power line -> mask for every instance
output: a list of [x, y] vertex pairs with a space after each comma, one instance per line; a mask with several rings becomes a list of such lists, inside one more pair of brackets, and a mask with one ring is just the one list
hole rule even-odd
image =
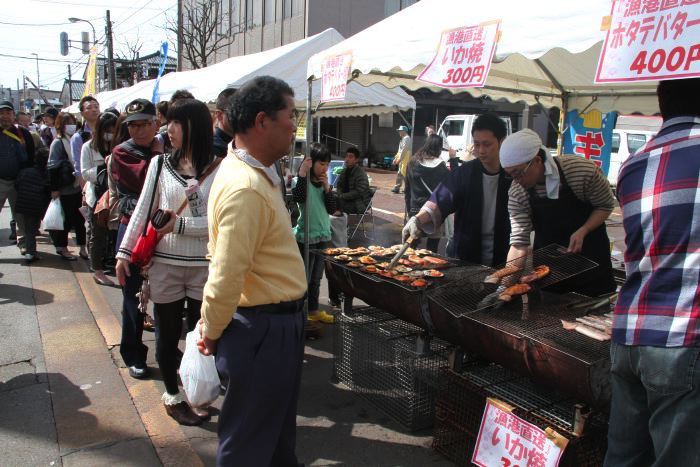
[[1, 22], [0, 20], [0, 24], [4, 25], [15, 26], [51, 26], [66, 25], [71, 24], [70, 22], [52, 23], [21, 23], [5, 22]]
[[[173, 5], [160, 11], [153, 16], [142, 22], [145, 24], [171, 9], [177, 7], [177, 5]], [[133, 30], [137, 28], [143, 24], [138, 24], [124, 31], [121, 31], [121, 34], [124, 34]]]
[[0, 57], [14, 58], [21, 59], [25, 59], [35, 61], [38, 59], [40, 61], [54, 62], [71, 63], [75, 63], [75, 61], [73, 60], [53, 59], [49, 59], [23, 56], [7, 54], [0, 53]]
[[123, 20], [119, 20], [115, 21], [115, 25], [118, 25], [127, 21], [135, 15], [141, 11], [145, 9], [146, 5], [148, 5], [149, 4], [151, 0], [146, 0], [146, 2], [138, 9], [133, 12]]
[[[116, 6], [113, 4], [103, 4], [87, 3], [71, 2], [67, 2], [52, 0], [30, 0], [34, 2], [53, 4], [56, 5], [66, 5], [86, 7], [101, 7], [113, 9], [125, 9], [129, 10], [133, 8], [132, 6]], [[159, 8], [154, 7], [150, 7], [146, 9], [154, 10]]]

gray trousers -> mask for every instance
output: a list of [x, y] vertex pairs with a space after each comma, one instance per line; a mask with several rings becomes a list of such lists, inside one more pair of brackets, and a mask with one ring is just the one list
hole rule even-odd
[[9, 202], [12, 218], [15, 219], [16, 225], [17, 242], [21, 249], [22, 239], [23, 239], [25, 230], [23, 222], [18, 219], [15, 215], [16, 192], [13, 180], [8, 180], [0, 179], [0, 213], [2, 210], [7, 200]]
[[[15, 220], [18, 226], [17, 245], [22, 253], [29, 253], [34, 255], [37, 251], [36, 246], [36, 234], [39, 229], [41, 221], [40, 217], [38, 216], [27, 215], [19, 213], [15, 213]], [[24, 231], [22, 235], [19, 234], [19, 225], [22, 225]]]

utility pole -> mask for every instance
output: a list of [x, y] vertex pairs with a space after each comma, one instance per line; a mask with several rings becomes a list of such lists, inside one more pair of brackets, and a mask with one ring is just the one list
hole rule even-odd
[[109, 83], [110, 90], [116, 89], [116, 77], [113, 56], [113, 43], [112, 26], [110, 16], [110, 10], [106, 10], [106, 32], [108, 52]]
[[20, 94], [20, 89], [19, 80], [17, 77], [17, 83], [16, 81], [17, 89], [17, 105], [16, 109], [19, 109], [21, 105]]
[[73, 102], [72, 91], [72, 77], [70, 65], [67, 66], [68, 70], [68, 102], [67, 106], [71, 106]]
[[178, 0], [177, 7], [177, 71], [182, 71], [183, 65], [183, 55], [182, 51], [183, 37], [183, 0]]

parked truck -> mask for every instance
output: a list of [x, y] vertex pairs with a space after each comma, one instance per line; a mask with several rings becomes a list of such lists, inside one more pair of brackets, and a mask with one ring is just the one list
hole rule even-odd
[[[459, 157], [466, 152], [472, 143], [471, 129], [474, 121], [479, 115], [475, 114], [461, 114], [459, 115], [450, 115], [445, 118], [439, 127], [438, 134], [443, 138], [444, 144], [444, 149], [441, 156], [444, 160], [448, 160], [449, 156], [448, 149], [455, 149]], [[506, 125], [508, 135], [512, 134], [512, 124], [510, 118], [506, 117], [501, 117]]]

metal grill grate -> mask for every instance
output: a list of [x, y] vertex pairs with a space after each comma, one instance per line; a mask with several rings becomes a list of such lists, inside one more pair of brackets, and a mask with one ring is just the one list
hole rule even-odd
[[[583, 335], [575, 331], [570, 331], [563, 329], [560, 323], [554, 326], [522, 332], [522, 335], [532, 341], [570, 356], [579, 360], [589, 365], [593, 365], [594, 363], [609, 359], [610, 351], [610, 345], [609, 341], [600, 341]], [[579, 312], [579, 316], [583, 313]]]
[[410, 430], [417, 430], [431, 426], [434, 418], [434, 400], [437, 393], [438, 369], [447, 364], [448, 344], [438, 339], [432, 339], [425, 348], [421, 348], [421, 329], [398, 319], [387, 320], [385, 312], [372, 308], [357, 310], [352, 316], [340, 315], [336, 328], [336, 345], [334, 349], [334, 369], [337, 379], [364, 397]]
[[[559, 465], [592, 467], [601, 465], [606, 449], [607, 426], [603, 416], [592, 415], [582, 436], [577, 437], [572, 434], [572, 422], [575, 411], [573, 402], [554, 392], [545, 390], [533, 384], [526, 378], [512, 378], [507, 371], [499, 370], [497, 365], [475, 366], [460, 375], [444, 367], [440, 373], [441, 386], [436, 401], [436, 418], [432, 448], [459, 466], [470, 465], [487, 397], [495, 397], [514, 407], [514, 414], [544, 429], [550, 426], [569, 439], [569, 444], [563, 455]], [[488, 383], [479, 386], [479, 380]]]
[[532, 284], [534, 290], [545, 288], [596, 267], [596, 263], [578, 254], [566, 253], [566, 248], [553, 244], [534, 251], [525, 258], [519, 258], [494, 269], [484, 267], [479, 270], [475, 270], [472, 276], [448, 283], [429, 292], [428, 296], [434, 302], [456, 317], [491, 306], [481, 301], [487, 296], [494, 293], [498, 290], [498, 284], [488, 284], [483, 282], [487, 276], [504, 267], [514, 265], [522, 265], [521, 270], [509, 276], [507, 280], [510, 284], [518, 282], [522, 276], [531, 272], [533, 267], [546, 264], [550, 269], [550, 273], [542, 279]]

